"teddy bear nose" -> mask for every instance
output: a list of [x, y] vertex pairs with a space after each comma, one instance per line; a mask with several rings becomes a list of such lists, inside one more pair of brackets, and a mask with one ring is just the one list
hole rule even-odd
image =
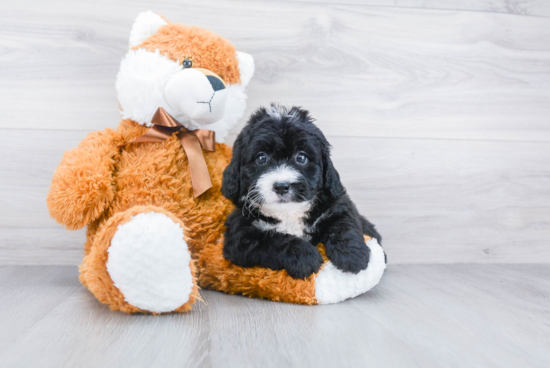
[[224, 115], [228, 91], [222, 79], [209, 70], [198, 68], [183, 68], [168, 79], [164, 87], [163, 94], [168, 105], [174, 113], [186, 116], [200, 124], [210, 124], [219, 121]]
[[223, 82], [218, 78], [212, 75], [206, 75], [207, 78], [214, 91], [222, 90], [225, 89], [225, 86]]
[[289, 192], [290, 187], [290, 183], [285, 181], [286, 182], [278, 182], [274, 183], [273, 188], [276, 193], [280, 195], [283, 195]]

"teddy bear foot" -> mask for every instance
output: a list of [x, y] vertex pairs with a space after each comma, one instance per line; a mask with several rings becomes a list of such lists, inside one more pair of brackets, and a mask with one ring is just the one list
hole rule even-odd
[[242, 294], [247, 296], [285, 302], [301, 304], [331, 304], [355, 297], [368, 291], [378, 284], [386, 267], [384, 251], [378, 243], [376, 239], [365, 236], [366, 244], [370, 251], [370, 256], [367, 268], [356, 274], [341, 271], [327, 258], [322, 244], [318, 244], [317, 248], [321, 254], [324, 262], [319, 272], [311, 275], [305, 279], [296, 279], [288, 275], [287, 270], [273, 270], [259, 266], [251, 267], [239, 267], [223, 257], [223, 239], [205, 245], [198, 259], [201, 270], [199, 277], [199, 283], [201, 287], [217, 290], [232, 294]]
[[98, 232], [90, 253], [85, 259], [81, 269], [81, 280], [103, 304], [108, 304], [111, 309], [119, 310], [129, 313], [150, 313], [157, 314], [171, 312], [184, 312], [190, 310], [198, 294], [195, 278], [195, 268], [184, 236], [182, 222], [163, 209], [150, 206], [140, 206], [118, 214], [109, 219], [103, 228]]
[[315, 294], [318, 304], [331, 304], [355, 297], [366, 292], [378, 284], [383, 274], [386, 267], [385, 254], [382, 248], [378, 243], [377, 239], [373, 238], [365, 241], [370, 251], [370, 257], [368, 267], [356, 274], [344, 272], [336, 268], [330, 260], [325, 263], [315, 279]]

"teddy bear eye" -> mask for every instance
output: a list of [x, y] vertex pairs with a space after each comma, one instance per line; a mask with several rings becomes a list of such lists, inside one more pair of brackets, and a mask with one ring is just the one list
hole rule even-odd
[[268, 159], [267, 155], [264, 153], [260, 153], [256, 158], [256, 160], [255, 160], [258, 165], [265, 165], [267, 163]]
[[193, 61], [191, 59], [187, 58], [185, 58], [182, 64], [183, 68], [191, 68], [193, 65]]
[[301, 165], [307, 164], [308, 160], [307, 156], [303, 153], [298, 153], [298, 155], [296, 157], [296, 162]]

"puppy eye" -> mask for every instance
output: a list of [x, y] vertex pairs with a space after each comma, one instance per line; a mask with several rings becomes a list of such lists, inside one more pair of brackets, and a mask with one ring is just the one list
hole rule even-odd
[[268, 159], [267, 155], [264, 153], [260, 153], [256, 158], [256, 163], [259, 165], [265, 165], [267, 163]]
[[296, 157], [296, 162], [301, 165], [307, 164], [308, 160], [307, 156], [303, 153], [299, 153]]

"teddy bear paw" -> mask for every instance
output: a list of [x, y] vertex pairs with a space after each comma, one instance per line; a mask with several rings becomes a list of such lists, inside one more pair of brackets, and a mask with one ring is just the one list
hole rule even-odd
[[158, 212], [139, 213], [132, 217], [130, 221], [120, 225], [112, 239], [108, 252], [107, 270], [114, 284], [122, 293], [126, 302], [142, 310], [157, 313], [171, 312], [186, 303], [192, 295], [194, 284], [194, 276], [191, 264], [191, 256], [184, 235], [182, 227], [167, 216]]
[[385, 256], [384, 252], [374, 237], [366, 242], [367, 246], [370, 251], [370, 255], [367, 268], [361, 271], [356, 274], [342, 271], [334, 266], [331, 261], [326, 262], [316, 277], [315, 284], [315, 293], [318, 304], [330, 304], [339, 302], [359, 295], [369, 290], [379, 283], [386, 267]]

